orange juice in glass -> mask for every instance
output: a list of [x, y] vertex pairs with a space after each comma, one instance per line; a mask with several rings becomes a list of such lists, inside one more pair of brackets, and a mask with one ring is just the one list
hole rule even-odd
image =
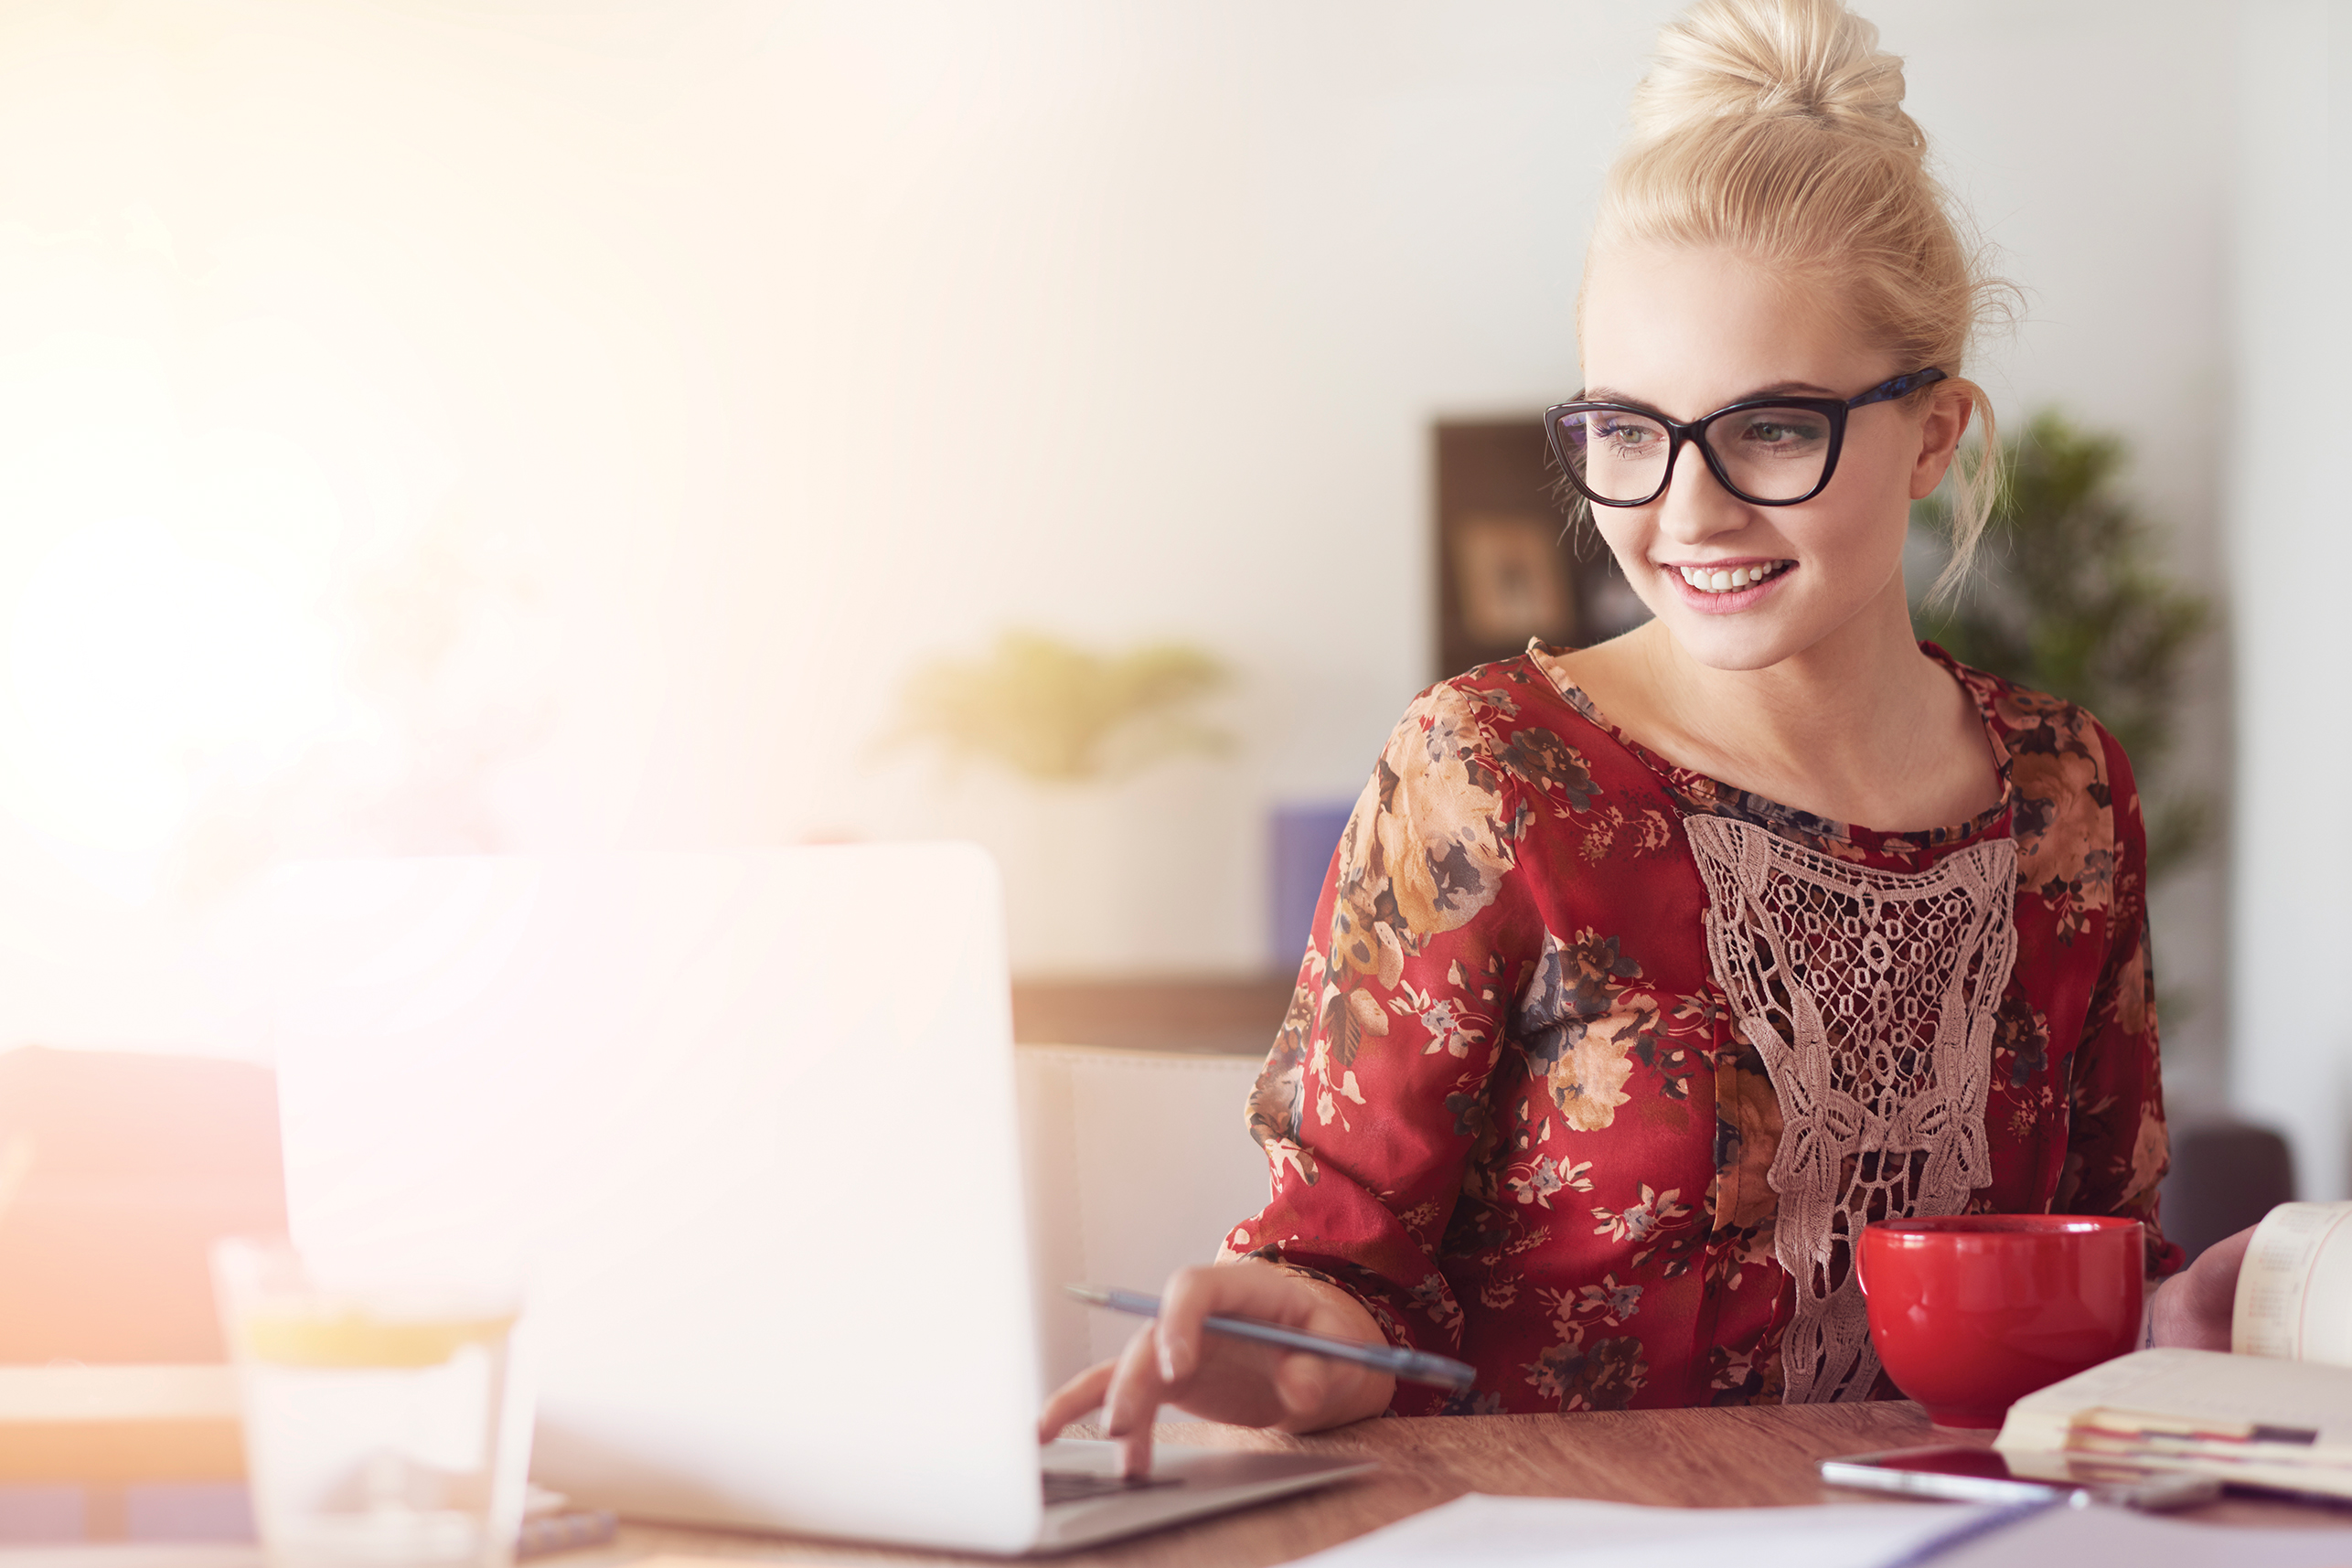
[[509, 1286], [429, 1287], [322, 1279], [284, 1244], [228, 1240], [213, 1254], [224, 1327], [239, 1372], [248, 1470], [255, 1520], [273, 1568], [508, 1568], [520, 1524], [530, 1422], [529, 1401], [513, 1365], [519, 1294]]

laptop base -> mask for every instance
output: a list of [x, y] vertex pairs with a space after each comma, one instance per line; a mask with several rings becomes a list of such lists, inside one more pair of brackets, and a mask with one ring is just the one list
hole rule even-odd
[[1277, 1499], [1368, 1473], [1377, 1467], [1376, 1461], [1291, 1453], [1227, 1450], [1155, 1445], [1151, 1477], [1141, 1482], [1118, 1485], [1119, 1445], [1105, 1440], [1059, 1439], [1044, 1447], [1042, 1460], [1046, 1475], [1099, 1477], [1110, 1488], [1099, 1495], [1060, 1501], [1049, 1500], [1034, 1552], [1043, 1553], [1066, 1551]]

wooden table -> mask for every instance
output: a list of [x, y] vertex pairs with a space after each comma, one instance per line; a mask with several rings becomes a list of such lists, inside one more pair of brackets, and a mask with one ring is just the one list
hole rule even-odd
[[1279, 1029], [1291, 999], [1296, 973], [1251, 976], [1139, 976], [1079, 979], [1015, 978], [1011, 989], [1014, 1034], [1019, 1042], [1264, 1058]]
[[[1813, 1467], [1820, 1457], [1935, 1442], [1990, 1443], [1993, 1434], [1937, 1430], [1912, 1403], [1854, 1405], [1764, 1407], [1534, 1416], [1376, 1419], [1302, 1438], [1204, 1424], [1166, 1424], [1157, 1429], [1163, 1441], [1203, 1446], [1290, 1450], [1377, 1458], [1383, 1467], [1374, 1475], [1313, 1493], [1042, 1562], [1084, 1568], [1261, 1568], [1331, 1546], [1470, 1491], [1703, 1507], [1790, 1505], [1838, 1501], [1884, 1501], [1889, 1506], [1923, 1506], [1823, 1487]], [[997, 1559], [633, 1525], [611, 1552], [551, 1560], [550, 1568], [626, 1563], [654, 1555], [865, 1564], [1004, 1562]], [[2345, 1528], [2352, 1547], [2352, 1509], [2231, 1499], [2194, 1516], [2233, 1522]]]

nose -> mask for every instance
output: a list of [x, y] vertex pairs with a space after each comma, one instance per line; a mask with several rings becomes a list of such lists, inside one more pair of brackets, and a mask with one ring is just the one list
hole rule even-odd
[[1656, 526], [1662, 536], [1681, 545], [1696, 545], [1716, 535], [1737, 530], [1749, 521], [1748, 506], [1720, 485], [1695, 442], [1687, 442], [1677, 454], [1665, 491], [1657, 502]]

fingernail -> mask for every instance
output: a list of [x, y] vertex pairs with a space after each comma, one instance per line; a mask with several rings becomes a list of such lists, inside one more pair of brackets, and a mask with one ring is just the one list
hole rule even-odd
[[1162, 1343], [1159, 1350], [1158, 1360], [1160, 1374], [1164, 1381], [1171, 1383], [1177, 1381], [1178, 1376], [1174, 1349], [1171, 1346]]

